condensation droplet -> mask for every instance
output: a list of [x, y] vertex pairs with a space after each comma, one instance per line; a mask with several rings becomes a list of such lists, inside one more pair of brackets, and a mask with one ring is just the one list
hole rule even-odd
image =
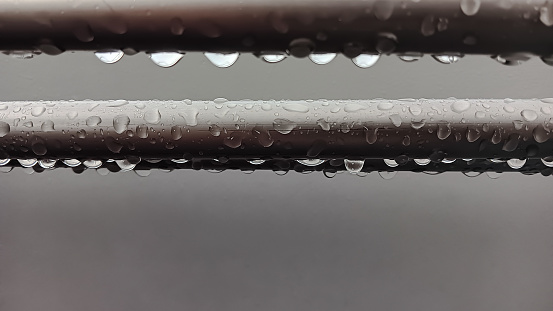
[[259, 159], [255, 159], [257, 160], [252, 160], [246, 161], [249, 163], [253, 165], [260, 165], [266, 162], [264, 161], [266, 160]]
[[353, 58], [352, 57], [352, 61], [357, 67], [365, 69], [365, 68], [369, 68], [375, 65], [378, 61], [380, 59], [380, 55], [376, 54], [362, 54], [358, 56]]
[[172, 126], [170, 131], [172, 139], [176, 141], [181, 139], [183, 135], [182, 134], [182, 129], [180, 126], [174, 125], [176, 126]]
[[103, 163], [99, 160], [86, 160], [82, 162], [84, 166], [91, 169], [95, 169], [101, 167]]
[[396, 176], [397, 172], [395, 171], [379, 171], [378, 173], [381, 178], [387, 180], [389, 180]]
[[354, 160], [344, 159], [344, 164], [347, 171], [353, 174], [355, 174], [361, 171], [363, 167], [365, 161], [363, 160]]
[[0, 122], [0, 137], [3, 137], [9, 134], [10, 132], [10, 125], [8, 123], [1, 121]]
[[291, 41], [288, 48], [289, 50], [290, 55], [291, 55], [298, 58], [303, 58], [308, 56], [312, 53], [315, 48], [315, 45], [313, 41], [307, 38], [299, 38]]
[[43, 159], [39, 161], [38, 162], [39, 166], [46, 169], [50, 169], [54, 168], [56, 163], [57, 163], [57, 160], [53, 159]]
[[419, 53], [408, 53], [410, 54], [404, 53], [406, 54], [399, 54], [398, 57], [401, 60], [405, 62], [415, 62], [419, 60], [423, 57], [423, 55]]
[[448, 138], [450, 136], [452, 132], [451, 125], [448, 123], [439, 123], [438, 126], [437, 136], [440, 140], [444, 140]]
[[219, 68], [227, 68], [231, 66], [236, 62], [239, 57], [240, 53], [215, 53], [205, 52], [204, 54], [207, 59], [214, 65]]
[[313, 167], [317, 166], [326, 162], [326, 160], [320, 159], [302, 159], [300, 160], [295, 160], [299, 163], [306, 166]]
[[399, 165], [395, 160], [391, 159], [383, 159], [384, 163], [389, 167], [393, 167], [392, 168], [399, 166]]
[[305, 105], [296, 103], [288, 103], [290, 104], [285, 104], [282, 106], [284, 110], [291, 112], [294, 112], [305, 113], [309, 112], [309, 107]]
[[402, 119], [400, 115], [398, 114], [393, 114], [389, 116], [389, 120], [391, 121], [394, 126], [399, 127], [400, 127], [402, 123]]
[[65, 159], [61, 161], [67, 166], [70, 167], [76, 167], [80, 165], [81, 165], [81, 161], [80, 161], [76, 159]]
[[393, 109], [394, 105], [392, 102], [380, 102], [377, 106], [378, 109], [382, 111], [387, 111]]
[[179, 62], [183, 57], [183, 54], [175, 52], [154, 52], [156, 53], [152, 53], [148, 54], [148, 56], [154, 64], [164, 68], [168, 68], [173, 66]]
[[38, 163], [37, 159], [32, 158], [30, 159], [19, 159], [17, 160], [20, 164], [22, 167], [27, 168], [32, 167]]
[[533, 110], [527, 109], [521, 111], [521, 115], [525, 121], [531, 122], [536, 120], [538, 118], [538, 114]]
[[468, 16], [472, 16], [478, 13], [481, 4], [481, 0], [461, 0], [460, 5], [461, 9], [464, 14]]
[[161, 120], [161, 114], [159, 110], [157, 109], [150, 109], [144, 113], [144, 117], [143, 118], [147, 123], [154, 124], [158, 124]]
[[117, 62], [124, 56], [124, 52], [120, 50], [115, 50], [117, 51], [99, 51], [94, 53], [97, 58], [104, 63], [108, 64], [112, 64]]
[[41, 116], [46, 110], [46, 108], [44, 107], [34, 107], [33, 109], [32, 107], [31, 114], [32, 116], [37, 117]]
[[469, 101], [463, 100], [462, 100], [454, 102], [451, 106], [451, 110], [457, 113], [461, 113], [466, 111], [471, 107], [471, 103]]
[[433, 58], [437, 61], [443, 64], [452, 64], [457, 62], [460, 60], [460, 56], [450, 55], [432, 55]]
[[124, 115], [119, 115], [113, 118], [113, 125], [114, 129], [117, 134], [121, 134], [128, 130], [128, 126], [130, 123], [130, 119], [128, 116]]
[[86, 125], [91, 127], [96, 126], [98, 126], [102, 121], [102, 119], [98, 116], [91, 116], [86, 119]]
[[513, 169], [518, 169], [522, 168], [525, 164], [526, 163], [526, 159], [511, 159], [507, 161], [508, 166], [512, 168]]
[[292, 130], [296, 127], [296, 123], [287, 119], [279, 118], [278, 118], [274, 120], [273, 124], [273, 128], [278, 132], [282, 134], [288, 134], [292, 132]]
[[336, 53], [314, 53], [309, 55], [310, 60], [314, 63], [320, 65], [325, 65], [329, 63], [333, 60], [334, 60], [337, 55]]
[[394, 9], [395, 1], [381, 0], [377, 0], [374, 4], [374, 14], [377, 19], [381, 21], [385, 21], [389, 19], [393, 14]]
[[418, 165], [423, 166], [427, 165], [432, 161], [429, 159], [414, 159], [414, 162]]
[[261, 56], [261, 58], [262, 60], [268, 63], [277, 63], [283, 61], [286, 57], [286, 55], [282, 54], [265, 54]]

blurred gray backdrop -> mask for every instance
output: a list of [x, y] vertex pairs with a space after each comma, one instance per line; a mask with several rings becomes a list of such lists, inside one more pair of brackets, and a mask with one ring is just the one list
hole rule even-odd
[[[141, 178], [131, 172], [101, 176], [91, 169], [80, 176], [63, 169], [30, 175], [18, 169], [0, 176], [0, 311], [199, 310], [451, 310], [552, 311], [553, 303], [553, 178], [504, 173], [497, 181], [482, 175], [472, 179], [455, 172], [436, 176], [401, 172], [392, 180], [382, 180], [375, 172], [364, 178], [342, 173], [331, 180], [318, 173], [305, 175], [292, 172], [280, 177], [271, 172], [256, 172], [251, 175], [228, 171], [217, 174], [196, 171], [156, 172]], [[526, 98], [553, 97], [553, 69], [535, 59], [518, 67], [505, 67], [486, 57], [467, 57], [452, 65], [439, 64], [427, 56], [417, 63], [404, 63], [394, 57], [383, 57], [375, 67], [362, 71], [342, 56], [322, 67], [307, 60], [290, 59], [278, 64], [266, 64], [250, 55], [243, 55], [231, 69], [217, 69], [198, 54], [189, 54], [173, 68], [159, 69], [142, 54], [124, 58], [114, 66], [101, 63], [90, 53], [70, 53], [59, 56], [40, 56], [29, 61], [0, 57], [0, 100], [83, 99], [293, 99], [446, 98]]]

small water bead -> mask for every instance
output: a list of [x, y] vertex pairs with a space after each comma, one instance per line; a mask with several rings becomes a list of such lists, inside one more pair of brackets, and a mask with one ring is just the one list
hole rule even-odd
[[31, 114], [32, 116], [37, 117], [41, 116], [46, 110], [46, 108], [44, 107], [34, 107], [33, 109], [32, 107]]
[[486, 113], [482, 111], [479, 111], [475, 112], [475, 117], [478, 119], [482, 119], [486, 117]]
[[410, 112], [413, 116], [419, 116], [422, 112], [422, 107], [418, 105], [412, 105], [408, 107]]
[[86, 167], [91, 169], [95, 169], [101, 167], [103, 163], [99, 160], [86, 160], [81, 163]]
[[397, 175], [397, 171], [379, 171], [378, 173], [381, 178], [386, 180], [390, 180]]
[[151, 170], [147, 169], [136, 169], [138, 170], [133, 170], [133, 171], [137, 176], [142, 177], [147, 177], [151, 175]]
[[527, 109], [521, 111], [521, 115], [525, 121], [531, 122], [536, 120], [538, 118], [538, 114], [533, 110]]
[[469, 171], [466, 171], [462, 172], [462, 174], [468, 177], [471, 177], [472, 178], [480, 176], [482, 173], [483, 172]]
[[307, 57], [312, 53], [315, 48], [315, 45], [313, 41], [307, 38], [297, 38], [299, 39], [292, 40], [289, 45], [288, 49], [291, 55], [295, 57], [302, 58]]
[[472, 143], [473, 142], [474, 142], [480, 138], [481, 132], [477, 129], [473, 128], [469, 128], [467, 131], [467, 141]]
[[395, 161], [396, 160], [391, 159], [385, 159], [383, 160], [385, 164], [389, 167], [396, 167], [400, 165]]
[[457, 113], [462, 113], [466, 111], [471, 107], [471, 103], [468, 101], [464, 100], [461, 100], [457, 101], [452, 104], [451, 105], [451, 110]]
[[375, 47], [378, 52], [382, 54], [389, 54], [393, 52], [396, 48], [398, 41], [396, 36], [392, 33], [386, 32], [382, 32], [377, 35], [377, 40], [376, 45]]
[[4, 159], [0, 159], [0, 166], [3, 166], [7, 164], [12, 160], [8, 158]]
[[451, 64], [455, 63], [459, 61], [461, 57], [460, 56], [452, 55], [432, 55], [432, 59], [433, 58], [440, 63], [445, 64]]
[[183, 57], [183, 53], [171, 52], [156, 52], [154, 53], [149, 53], [148, 56], [152, 61], [153, 62], [157, 65], [164, 68], [168, 68], [173, 66], [179, 62]]
[[352, 61], [357, 67], [365, 69], [365, 68], [369, 68], [373, 66], [377, 63], [380, 58], [380, 54], [360, 54], [359, 56], [352, 58]]
[[46, 169], [50, 169], [54, 168], [57, 161], [58, 160], [50, 159], [43, 159], [39, 161], [38, 162], [39, 166]]
[[130, 123], [130, 119], [128, 116], [124, 115], [119, 115], [113, 118], [113, 125], [114, 129], [117, 134], [121, 134], [128, 130], [128, 126]]
[[389, 120], [391, 121], [394, 126], [399, 127], [400, 127], [402, 123], [402, 119], [400, 115], [398, 114], [393, 114], [389, 116]]
[[393, 109], [394, 105], [392, 102], [380, 102], [377, 106], [378, 109], [382, 111], [387, 111]]
[[411, 127], [416, 130], [421, 129], [425, 124], [425, 120], [420, 120], [422, 121], [411, 121]]
[[171, 163], [172, 162], [179, 164], [184, 164], [190, 161], [186, 159], [171, 159]]
[[120, 50], [115, 50], [117, 51], [99, 51], [94, 53], [97, 58], [104, 63], [108, 64], [112, 64], [117, 62], [124, 56], [124, 52]]
[[158, 124], [161, 120], [161, 114], [159, 110], [157, 109], [150, 109], [144, 113], [144, 117], [143, 118], [147, 123], [152, 124]]
[[448, 138], [450, 136], [452, 132], [451, 125], [448, 123], [439, 123], [438, 126], [437, 136], [440, 140], [444, 140]]
[[97, 168], [96, 171], [99, 175], [104, 176], [106, 176], [112, 172], [108, 171], [110, 170], [106, 168]]
[[91, 116], [86, 119], [86, 125], [91, 127], [96, 126], [98, 126], [102, 121], [102, 119], [98, 116]]
[[32, 167], [38, 163], [37, 159], [32, 158], [30, 159], [18, 159], [19, 164], [23, 167], [26, 168]]
[[285, 110], [291, 112], [295, 112], [306, 113], [310, 111], [309, 107], [305, 105], [297, 103], [288, 103], [290, 104], [285, 104], [281, 107]]
[[457, 160], [454, 158], [444, 158], [441, 162], [445, 164], [450, 164], [455, 162]]
[[260, 165], [266, 162], [265, 160], [259, 159], [255, 159], [257, 160], [252, 160], [246, 161], [249, 163], [253, 165]]
[[346, 170], [351, 173], [354, 174], [361, 171], [363, 167], [365, 161], [363, 160], [352, 160], [344, 159], [344, 162]]
[[326, 162], [326, 160], [320, 159], [302, 159], [300, 160], [295, 160], [299, 163], [306, 166], [313, 167], [317, 166]]
[[460, 5], [461, 9], [464, 14], [468, 16], [472, 16], [478, 13], [479, 10], [481, 5], [481, 0], [461, 0]]
[[80, 165], [81, 165], [81, 161], [80, 161], [76, 159], [65, 159], [61, 161], [67, 166], [70, 167], [76, 167]]
[[418, 165], [423, 166], [427, 165], [432, 161], [429, 159], [414, 159], [414, 162]]
[[238, 59], [240, 54], [238, 53], [215, 53], [205, 52], [204, 54], [207, 59], [214, 65], [219, 68], [227, 68], [233, 65]]
[[1, 121], [0, 122], [0, 137], [3, 137], [9, 134], [10, 132], [10, 125], [8, 123]]
[[333, 60], [334, 60], [337, 55], [336, 53], [326, 53], [320, 54], [318, 53], [314, 53], [309, 55], [309, 59], [314, 63], [320, 65], [325, 65], [329, 63]]
[[523, 167], [526, 163], [527, 160], [525, 159], [518, 159], [514, 158], [507, 161], [508, 166], [512, 168], [513, 169], [519, 169]]
[[503, 107], [503, 110], [508, 113], [513, 113], [517, 110], [514, 107], [507, 105]]
[[268, 63], [277, 63], [282, 61], [287, 58], [285, 54], [264, 54], [266, 55], [262, 55], [261, 58], [262, 60]]
[[282, 134], [288, 134], [292, 132], [296, 126], [294, 122], [287, 119], [279, 118], [278, 118], [274, 120], [273, 124], [273, 128], [278, 132]]
[[398, 58], [403, 61], [406, 62], [415, 62], [421, 59], [424, 56], [421, 54], [400, 54], [402, 55], [398, 55]]

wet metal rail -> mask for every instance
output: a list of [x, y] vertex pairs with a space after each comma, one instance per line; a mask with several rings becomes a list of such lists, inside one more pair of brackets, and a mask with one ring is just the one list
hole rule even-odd
[[553, 156], [553, 141], [550, 137], [553, 124], [553, 99], [473, 99], [469, 100], [455, 99], [346, 100], [266, 101], [230, 101], [221, 98], [209, 101], [176, 100], [172, 101], [58, 101], [4, 102], [0, 104], [0, 158], [29, 159], [122, 159], [130, 157], [165, 159], [246, 159], [395, 159], [400, 162], [406, 159], [427, 159], [439, 161], [445, 158], [486, 159], [502, 158], [537, 159]]
[[1, 37], [0, 50], [23, 57], [33, 51], [54, 55], [67, 51], [123, 50], [128, 54], [140, 52], [179, 52], [194, 51], [227, 53], [236, 52], [273, 55], [283, 53], [305, 58], [312, 53], [342, 53], [351, 59], [361, 54], [407, 54], [408, 61], [421, 53], [452, 56], [467, 54], [500, 55], [499, 61], [509, 64], [515, 64], [533, 55], [543, 57], [548, 63], [548, 57], [553, 54], [553, 1], [504, 0], [496, 1], [468, 0], [431, 0], [409, 1], [377, 0], [302, 0], [225, 0], [180, 1], [112, 0], [21, 0], [0, 2]]

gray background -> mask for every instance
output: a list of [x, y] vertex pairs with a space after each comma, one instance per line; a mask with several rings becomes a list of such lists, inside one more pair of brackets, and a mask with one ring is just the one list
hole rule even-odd
[[[317, 173], [278, 176], [271, 172], [256, 172], [251, 175], [228, 171], [217, 174], [196, 171], [156, 172], [142, 179], [131, 172], [101, 176], [92, 170], [79, 175], [60, 169], [30, 176], [18, 169], [0, 176], [0, 311], [145, 310], [514, 310], [550, 311], [553, 307], [553, 196], [550, 177], [505, 174], [493, 181], [484, 175], [470, 179], [457, 172], [435, 176], [402, 172], [388, 182], [374, 173], [362, 178], [344, 173], [330, 180]], [[2, 99], [211, 99], [222, 96], [231, 99], [292, 99], [433, 98], [456, 97], [515, 98], [552, 97], [553, 69], [535, 59], [517, 68], [502, 66], [485, 57], [468, 57], [453, 65], [440, 65], [428, 57], [416, 63], [408, 64], [386, 56], [374, 67], [363, 71], [341, 56], [327, 66], [317, 66], [306, 60], [289, 59], [277, 65], [268, 65], [246, 54], [230, 69], [216, 69], [200, 55], [190, 54], [170, 70], [158, 68], [143, 55], [127, 57], [115, 65], [104, 65], [88, 52], [51, 57], [43, 56], [26, 61], [0, 57]]]

